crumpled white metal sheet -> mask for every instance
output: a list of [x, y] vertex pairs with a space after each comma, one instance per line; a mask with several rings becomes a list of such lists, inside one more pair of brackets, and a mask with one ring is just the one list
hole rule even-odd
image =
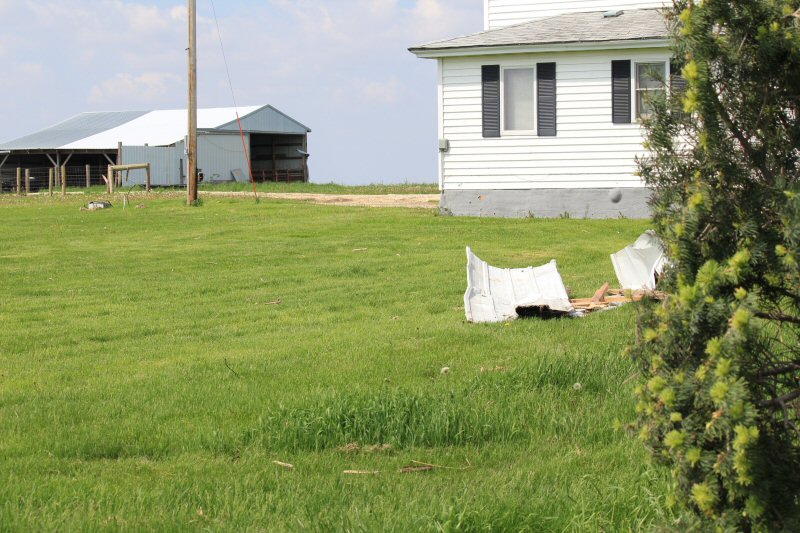
[[661, 241], [654, 232], [648, 231], [640, 236], [633, 244], [610, 256], [618, 279], [622, 289], [639, 290], [644, 289], [652, 291], [656, 289], [657, 276], [662, 273], [666, 264], [666, 259]]
[[574, 311], [555, 260], [543, 266], [520, 269], [505, 269], [493, 267], [479, 258], [467, 247], [467, 260], [468, 287], [464, 297], [466, 319], [471, 322], [480, 323], [501, 322], [518, 318], [518, 309], [539, 307], [567, 315]]

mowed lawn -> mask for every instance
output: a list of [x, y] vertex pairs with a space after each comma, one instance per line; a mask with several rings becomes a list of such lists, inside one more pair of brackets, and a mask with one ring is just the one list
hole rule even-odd
[[[427, 210], [348, 208], [248, 199], [206, 199], [203, 207], [185, 208], [182, 199], [156, 196], [144, 201], [147, 209], [116, 208], [94, 213], [78, 211], [86, 197], [16, 199], [0, 197], [0, 531], [200, 530], [261, 531], [319, 530], [380, 531], [638, 531], [668, 520], [661, 511], [667, 476], [651, 464], [638, 441], [613, 426], [633, 420], [635, 367], [621, 352], [634, 335], [635, 310], [632, 306], [582, 319], [522, 320], [497, 326], [466, 323], [462, 298], [466, 287], [465, 245], [496, 266], [523, 267], [557, 259], [564, 280], [576, 296], [590, 296], [605, 281], [616, 281], [608, 254], [632, 242], [647, 226], [644, 221], [508, 220], [441, 217]], [[421, 463], [439, 465], [432, 471], [400, 473], [400, 468]], [[290, 471], [272, 461], [294, 464]]]

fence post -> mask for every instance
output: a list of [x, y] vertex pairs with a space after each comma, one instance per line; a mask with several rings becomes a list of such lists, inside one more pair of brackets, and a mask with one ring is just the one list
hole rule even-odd
[[22, 169], [18, 167], [16, 170], [16, 193], [17, 195], [21, 195], [21, 187], [22, 173]]
[[146, 169], [146, 192], [149, 193], [151, 189], [151, 180], [150, 165], [148, 162]]
[[25, 191], [26, 195], [30, 194], [30, 169], [25, 169]]
[[108, 165], [107, 172], [107, 193], [112, 194], [114, 190], [114, 185], [113, 180], [115, 179], [114, 174], [114, 172], [111, 165]]
[[87, 164], [85, 167], [86, 175], [86, 189], [90, 188], [91, 184], [91, 169], [90, 165]]
[[[122, 156], [123, 144], [120, 140], [118, 144], [116, 165], [122, 165], [123, 163]], [[114, 184], [121, 187], [123, 183], [122, 180], [122, 176], [121, 171], [118, 175], [118, 181]]]
[[48, 185], [49, 195], [52, 196], [54, 191], [54, 170], [53, 168], [49, 168], [49, 178]]
[[66, 196], [67, 182], [67, 169], [66, 165], [61, 167], [61, 178], [62, 196]]

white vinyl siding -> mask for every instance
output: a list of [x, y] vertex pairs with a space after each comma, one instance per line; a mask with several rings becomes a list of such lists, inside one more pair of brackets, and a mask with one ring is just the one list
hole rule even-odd
[[527, 21], [567, 13], [606, 11], [614, 9], [639, 9], [663, 7], [665, 3], [672, 3], [662, 0], [535, 0], [485, 0], [485, 30], [494, 29]]
[[[643, 185], [636, 175], [636, 156], [644, 155], [642, 130], [638, 124], [612, 124], [611, 60], [630, 60], [634, 63], [666, 62], [670, 55], [668, 49], [658, 50], [637, 50], [528, 54], [442, 59], [441, 117], [440, 132], [450, 143], [449, 151], [442, 155], [442, 184], [444, 190], [514, 189], [608, 187], [635, 187]], [[501, 69], [530, 68], [545, 62], [557, 63], [557, 137], [538, 137], [533, 134], [484, 139], [482, 135], [481, 65], [500, 65]]]

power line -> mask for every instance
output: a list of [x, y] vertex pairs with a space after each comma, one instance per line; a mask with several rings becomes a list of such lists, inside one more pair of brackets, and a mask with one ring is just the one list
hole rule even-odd
[[217, 31], [218, 38], [220, 45], [223, 60], [225, 65], [227, 77], [234, 107], [238, 117], [238, 107], [235, 95], [230, 71], [223, 42], [220, 26], [215, 7], [214, 0], [210, 0], [211, 5]]
[[254, 194], [257, 201], [258, 196], [252, 168], [252, 163], [248, 151], [245, 139], [242, 125], [239, 113], [228, 62], [224, 47], [220, 26], [215, 7], [214, 0], [210, 0], [212, 11], [216, 25], [218, 38], [226, 71], [231, 94], [241, 138], [246, 161], [247, 162]]

